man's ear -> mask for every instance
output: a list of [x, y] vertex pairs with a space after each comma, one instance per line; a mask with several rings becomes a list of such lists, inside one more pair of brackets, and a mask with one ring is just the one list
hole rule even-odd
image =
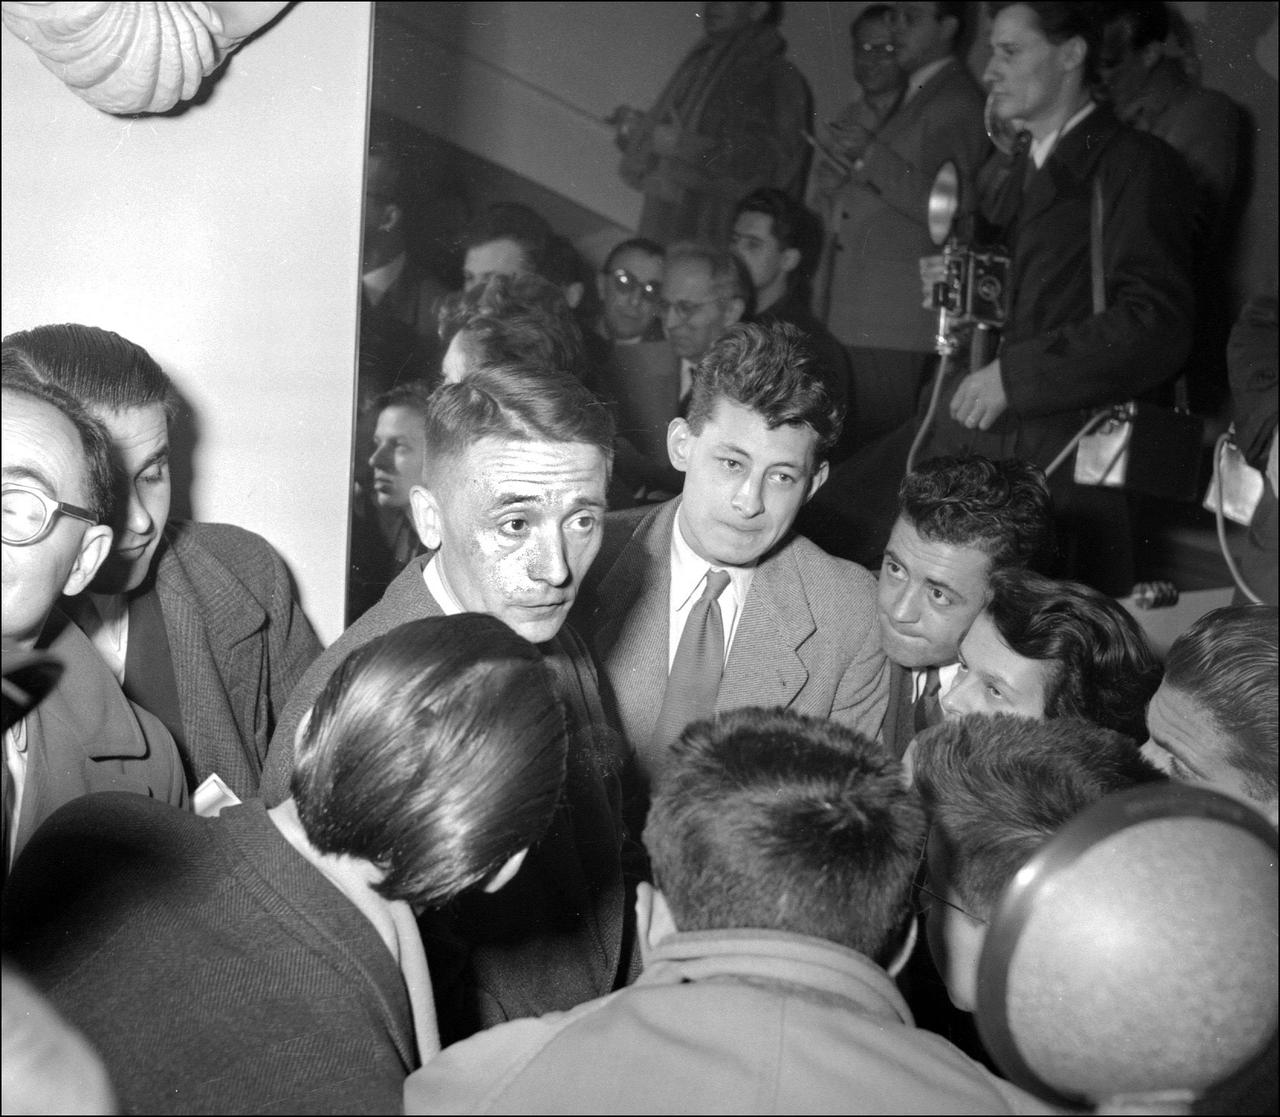
[[725, 316], [725, 325], [726, 329], [738, 323], [741, 319], [745, 311], [745, 302], [742, 298], [734, 296], [727, 301]]
[[1082, 68], [1087, 54], [1087, 46], [1083, 38], [1078, 35], [1061, 44], [1058, 49], [1059, 61], [1064, 71], [1078, 70]]
[[694, 434], [685, 418], [674, 418], [669, 424], [667, 435], [667, 445], [669, 457], [674, 469], [682, 472], [687, 471], [692, 451]]
[[636, 930], [642, 961], [646, 966], [659, 943], [664, 939], [676, 933], [678, 929], [664, 895], [650, 884], [641, 882], [637, 885], [636, 906]]
[[917, 944], [919, 919], [911, 918], [908, 924], [908, 930], [898, 953], [886, 968], [890, 977], [895, 978], [903, 969], [910, 958]]
[[784, 250], [780, 255], [779, 261], [781, 269], [784, 273], [789, 274], [795, 270], [799, 265], [801, 261], [801, 255], [798, 249], [792, 247]]
[[433, 551], [440, 549], [442, 540], [440, 508], [433, 492], [423, 486], [413, 486], [410, 491], [410, 512], [413, 525], [424, 546]]
[[575, 281], [566, 285], [562, 288], [566, 301], [571, 310], [575, 310], [579, 307], [585, 294], [585, 285], [579, 281]]
[[829, 463], [824, 460], [815, 471], [809, 483], [807, 494], [805, 498], [806, 502], [813, 497], [826, 481], [829, 475]]
[[106, 525], [96, 525], [89, 528], [83, 536], [77, 556], [62, 591], [65, 596], [76, 596], [86, 588], [110, 553], [114, 534], [112, 528]]
[[511, 881], [522, 866], [529, 848], [525, 847], [510, 857], [499, 870], [488, 879], [482, 887], [484, 893], [495, 893]]
[[381, 215], [378, 225], [379, 232], [392, 232], [400, 223], [403, 216], [403, 209], [398, 203], [388, 202], [383, 204]]

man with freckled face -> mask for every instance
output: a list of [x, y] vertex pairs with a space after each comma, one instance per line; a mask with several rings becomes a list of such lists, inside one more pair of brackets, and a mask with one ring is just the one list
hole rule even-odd
[[[874, 631], [874, 581], [865, 569], [830, 556], [790, 530], [796, 514], [827, 477], [826, 457], [839, 435], [842, 410], [794, 326], [734, 326], [712, 346], [695, 371], [688, 417], [672, 420], [668, 432], [669, 460], [686, 476], [681, 497], [656, 507], [624, 510], [606, 518], [604, 545], [575, 613], [601, 665], [605, 706], [636, 751], [642, 791], [664, 769], [670, 746], [684, 726], [671, 720], [674, 695], [684, 688], [682, 641], [697, 616], [718, 617], [720, 676], [710, 680], [705, 709], [690, 711], [690, 719], [744, 706], [777, 706], [839, 722], [872, 738], [880, 734], [887, 692], [887, 668]], [[700, 598], [723, 583], [713, 603], [699, 608]]]
[[1052, 549], [1053, 531], [1050, 499], [1044, 475], [1033, 466], [1014, 459], [998, 462], [977, 456], [938, 459], [927, 461], [904, 479], [899, 491], [899, 514], [886, 547], [878, 582], [877, 612], [880, 640], [893, 667], [884, 740], [899, 759], [916, 733], [942, 719], [939, 695], [949, 689], [958, 672], [960, 642], [988, 602], [990, 578], [994, 570], [1046, 561]]
[[424, 476], [409, 494], [414, 526], [431, 553], [412, 560], [376, 603], [322, 654], [298, 685], [276, 731], [261, 796], [272, 806], [289, 796], [293, 738], [299, 721], [348, 653], [396, 627], [417, 618], [473, 612], [491, 614], [542, 649], [565, 712], [569, 741], [565, 792], [551, 825], [506, 890], [461, 902], [448, 916], [422, 920], [443, 1043], [449, 1043], [504, 1020], [566, 1009], [625, 984], [631, 964], [624, 923], [619, 775], [626, 761], [624, 747], [607, 733], [594, 667], [580, 638], [564, 623], [600, 546], [614, 431], [609, 412], [571, 375], [528, 364], [475, 367], [460, 381], [441, 384], [427, 402]]

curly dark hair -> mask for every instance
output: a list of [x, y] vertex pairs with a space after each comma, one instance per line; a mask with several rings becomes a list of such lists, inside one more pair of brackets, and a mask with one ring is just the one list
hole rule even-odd
[[783, 425], [808, 425], [818, 436], [814, 465], [826, 458], [839, 437], [845, 412], [834, 387], [819, 368], [804, 334], [789, 323], [737, 324], [720, 337], [705, 354], [694, 373], [688, 416], [689, 427], [697, 434], [711, 417], [718, 399], [723, 398], [759, 413], [770, 430]]
[[980, 548], [990, 556], [992, 568], [1029, 567], [1051, 572], [1057, 558], [1051, 496], [1045, 475], [1038, 467], [1019, 459], [992, 460], [976, 454], [957, 457], [938, 457], [925, 462], [903, 479], [899, 491], [899, 510], [922, 537], [951, 545]]
[[1138, 623], [1117, 601], [1084, 584], [1050, 579], [1026, 570], [1006, 569], [993, 572], [990, 581], [991, 597], [986, 610], [1001, 638], [1018, 656], [1048, 663], [1051, 669], [1045, 695], [1046, 718], [1079, 717], [1142, 742], [1146, 737], [1145, 710], [1161, 681], [1162, 670]]

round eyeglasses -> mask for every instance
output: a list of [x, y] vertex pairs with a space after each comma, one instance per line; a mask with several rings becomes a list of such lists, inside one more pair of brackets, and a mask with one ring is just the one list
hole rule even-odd
[[653, 281], [642, 284], [636, 276], [624, 269], [618, 269], [607, 274], [613, 291], [620, 297], [628, 299], [638, 298], [642, 301], [655, 307], [659, 304], [661, 293], [661, 282]]
[[897, 51], [896, 45], [890, 41], [885, 43], [856, 43], [854, 48], [860, 55], [869, 56], [892, 57]]
[[6, 484], [0, 490], [0, 536], [4, 543], [12, 545], [28, 545], [37, 542], [48, 533], [60, 513], [92, 525], [98, 525], [99, 519], [87, 510], [71, 504], [54, 500], [38, 490], [18, 484]]
[[710, 299], [701, 301], [693, 301], [681, 300], [673, 302], [665, 300], [659, 301], [658, 307], [663, 316], [673, 314], [679, 322], [686, 323], [702, 308], [717, 303], [719, 299]]

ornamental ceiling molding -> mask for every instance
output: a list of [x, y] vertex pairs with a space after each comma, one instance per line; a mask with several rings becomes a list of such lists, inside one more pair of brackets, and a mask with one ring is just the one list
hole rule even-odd
[[204, 81], [247, 39], [287, 8], [286, 2], [80, 2], [57, 0], [50, 2], [3, 2], [0, 11], [4, 25], [35, 52], [41, 63], [82, 99], [102, 111], [119, 115], [165, 112], [194, 97]]

